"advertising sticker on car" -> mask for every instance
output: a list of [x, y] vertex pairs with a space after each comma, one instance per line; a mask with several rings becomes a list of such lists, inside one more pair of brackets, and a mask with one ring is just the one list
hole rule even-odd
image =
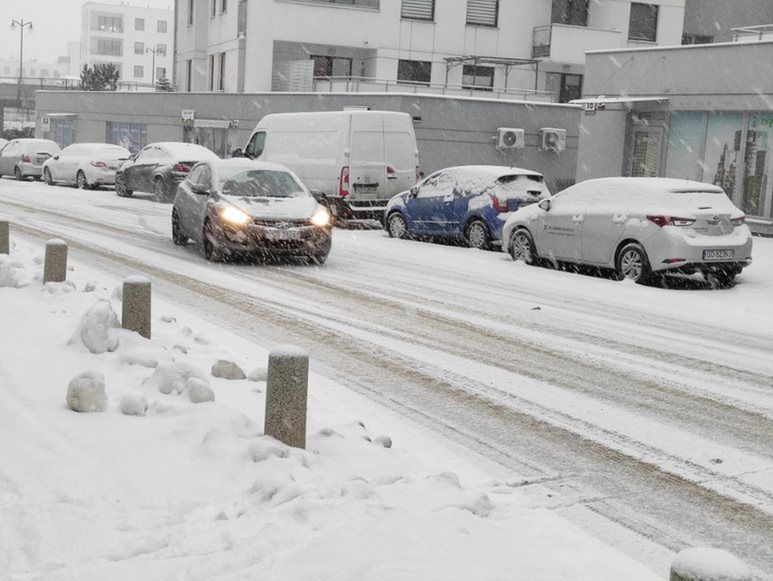
[[707, 249], [703, 251], [703, 260], [730, 260], [734, 258], [734, 249]]

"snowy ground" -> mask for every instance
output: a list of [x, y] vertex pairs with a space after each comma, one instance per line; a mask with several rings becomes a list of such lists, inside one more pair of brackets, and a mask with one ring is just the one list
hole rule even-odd
[[[754, 263], [731, 290], [711, 291], [696, 279], [686, 289], [646, 287], [514, 264], [504, 254], [390, 239], [381, 232], [336, 231], [332, 256], [325, 266], [208, 265], [191, 249], [174, 248], [169, 237], [169, 207], [141, 199], [119, 199], [110, 191], [89, 192], [1, 180], [0, 214], [12, 220], [25, 287], [0, 289], [7, 357], [0, 359], [3, 450], [0, 462], [2, 569], [18, 577], [83, 578], [319, 578], [512, 578], [514, 570], [529, 578], [662, 578], [675, 549], [702, 544], [726, 547], [763, 571], [773, 570], [773, 300], [773, 240], [755, 239]], [[130, 361], [183, 359], [207, 371], [215, 359], [227, 355], [250, 369], [265, 364], [266, 348], [285, 342], [299, 343], [311, 351], [314, 372], [309, 450], [255, 462], [252, 451], [269, 449], [261, 435], [263, 384], [211, 379], [216, 403], [190, 404], [182, 397], [148, 394], [152, 411], [144, 418], [122, 416], [115, 408], [124, 392], [137, 388], [152, 370]], [[82, 313], [126, 274], [145, 272], [154, 283], [154, 346], [124, 337], [117, 352], [96, 355], [68, 342]], [[76, 292], [41, 292], [34, 257], [52, 234], [71, 241]], [[64, 408], [65, 388], [73, 374], [93, 368], [106, 374], [111, 408], [103, 414], [79, 415]], [[396, 444], [389, 450], [364, 439], [388, 433]], [[82, 292], [89, 280], [98, 281], [94, 293]]]

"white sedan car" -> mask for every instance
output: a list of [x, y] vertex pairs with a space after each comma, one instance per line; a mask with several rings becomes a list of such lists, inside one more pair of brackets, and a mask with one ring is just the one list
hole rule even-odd
[[100, 143], [78, 143], [67, 146], [56, 155], [47, 160], [43, 165], [43, 178], [47, 184], [52, 185], [59, 183], [73, 184], [82, 189], [115, 184], [115, 172], [131, 155], [129, 151], [123, 147], [116, 145]]
[[531, 265], [546, 260], [613, 269], [621, 279], [626, 277], [642, 284], [655, 273], [672, 272], [694, 273], [700, 271], [708, 281], [717, 286], [729, 286], [742, 269], [752, 262], [752, 238], [749, 228], [744, 224], [745, 216], [731, 201], [721, 188], [705, 183], [666, 178], [639, 178], [622, 177], [597, 179], [581, 182], [538, 204], [523, 208], [512, 214], [503, 228], [503, 248], [516, 260], [520, 259]]

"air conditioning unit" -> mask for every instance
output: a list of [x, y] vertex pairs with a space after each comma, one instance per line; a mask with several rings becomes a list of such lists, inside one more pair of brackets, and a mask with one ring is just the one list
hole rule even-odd
[[516, 128], [498, 128], [496, 138], [496, 149], [520, 149], [525, 147], [525, 134], [524, 129]]
[[557, 152], [563, 151], [566, 146], [566, 130], [558, 128], [541, 128], [539, 132], [540, 139], [539, 141], [541, 150], [551, 150]]

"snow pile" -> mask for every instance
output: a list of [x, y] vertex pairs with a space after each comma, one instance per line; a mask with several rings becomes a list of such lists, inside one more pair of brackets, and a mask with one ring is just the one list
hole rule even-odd
[[209, 387], [209, 381], [206, 375], [200, 371], [197, 367], [189, 363], [182, 362], [159, 365], [151, 376], [143, 383], [143, 387], [147, 389], [155, 389], [164, 394], [170, 394], [174, 392], [181, 394], [190, 386], [190, 380], [194, 379]]
[[23, 284], [22, 272], [25, 266], [20, 262], [13, 259], [9, 256], [0, 254], [0, 288], [5, 287], [20, 288]]
[[742, 561], [730, 553], [720, 549], [704, 547], [695, 547], [680, 551], [672, 563], [671, 571], [686, 581], [701, 581], [705, 580], [718, 581], [751, 581], [752, 577], [750, 568]]
[[86, 371], [77, 375], [70, 381], [67, 392], [66, 401], [68, 407], [73, 411], [86, 413], [91, 412], [104, 412], [107, 406], [107, 399], [105, 393], [105, 379], [103, 374], [95, 371]]
[[231, 380], [238, 380], [245, 379], [246, 375], [240, 366], [233, 362], [221, 359], [214, 363], [211, 370], [211, 374], [215, 377]]
[[267, 376], [268, 372], [267, 367], [258, 367], [253, 369], [247, 377], [248, 380], [254, 382], [263, 382], [267, 381]]
[[75, 333], [69, 343], [81, 342], [91, 353], [98, 354], [115, 351], [118, 347], [119, 341], [115, 330], [121, 327], [118, 318], [109, 301], [100, 299], [84, 314]]
[[134, 390], [125, 394], [120, 401], [119, 408], [124, 415], [143, 416], [146, 414], [148, 407], [148, 402], [141, 392]]
[[194, 403], [201, 403], [215, 400], [215, 396], [214, 393], [208, 384], [204, 381], [196, 377], [189, 377], [186, 382], [186, 386], [189, 399]]

